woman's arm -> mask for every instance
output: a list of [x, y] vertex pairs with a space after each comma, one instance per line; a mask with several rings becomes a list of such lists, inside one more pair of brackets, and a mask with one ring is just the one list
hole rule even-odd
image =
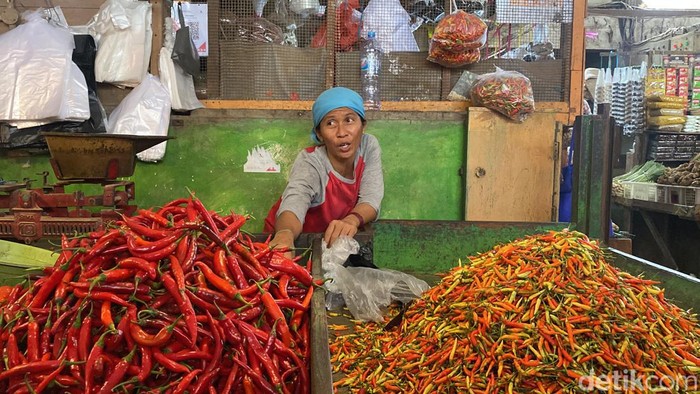
[[324, 239], [329, 247], [339, 236], [346, 236], [353, 237], [365, 224], [375, 220], [377, 216], [377, 212], [370, 204], [360, 203], [345, 217], [339, 220], [332, 220], [324, 234]]
[[274, 248], [285, 248], [289, 250], [287, 257], [293, 257], [293, 251], [295, 247], [294, 242], [301, 232], [302, 230], [302, 225], [296, 215], [290, 211], [283, 211], [278, 216], [275, 225], [275, 234], [269, 245]]

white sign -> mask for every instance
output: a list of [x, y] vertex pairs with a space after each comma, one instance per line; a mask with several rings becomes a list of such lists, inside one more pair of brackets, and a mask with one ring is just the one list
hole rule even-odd
[[496, 21], [500, 23], [571, 23], [573, 16], [573, 0], [496, 0]]
[[248, 150], [247, 161], [244, 165], [244, 172], [280, 173], [280, 166], [274, 159], [270, 153], [264, 147], [256, 146], [250, 152]]
[[[194, 43], [198, 50], [199, 56], [208, 56], [208, 13], [207, 4], [194, 4], [182, 2], [182, 9], [186, 25], [190, 27], [190, 33]], [[177, 31], [180, 27], [177, 6], [177, 2], [173, 2], [171, 13], [173, 24], [173, 31]]]

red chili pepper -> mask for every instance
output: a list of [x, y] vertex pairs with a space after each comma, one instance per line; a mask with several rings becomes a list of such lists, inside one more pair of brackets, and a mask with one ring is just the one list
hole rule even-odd
[[169, 325], [160, 329], [157, 334], [150, 334], [146, 332], [134, 321], [136, 318], [135, 314], [129, 313], [127, 317], [132, 320], [129, 323], [129, 332], [133, 340], [140, 345], [145, 346], [164, 346], [170, 339], [177, 321], [176, 321]]
[[159, 225], [167, 228], [171, 226], [171, 224], [166, 218], [156, 213], [149, 210], [141, 209], [137, 211], [139, 215], [146, 218]]
[[30, 320], [27, 327], [27, 358], [29, 362], [40, 360], [39, 335], [39, 325], [37, 321], [30, 315]]
[[314, 287], [312, 286], [307, 289], [307, 292], [303, 299], [302, 304], [305, 308], [304, 310], [295, 310], [292, 317], [290, 321], [290, 328], [295, 331], [298, 331], [302, 319], [309, 307], [313, 294]]
[[39, 373], [45, 371], [54, 369], [61, 365], [61, 363], [64, 361], [56, 359], [58, 360], [40, 361], [30, 362], [14, 366], [1, 372], [0, 373], [0, 382], [14, 377], [23, 375], [27, 373]]
[[152, 368], [152, 351], [150, 347], [144, 346], [140, 346], [141, 356], [141, 363], [139, 371], [137, 378], [139, 382], [144, 382], [149, 376], [151, 372]]
[[183, 351], [168, 353], [167, 357], [174, 361], [182, 361], [191, 360], [195, 359], [208, 360], [212, 359], [212, 355], [210, 353], [199, 350], [183, 350]]
[[87, 360], [85, 364], [85, 393], [91, 393], [93, 390], [93, 380], [94, 368], [96, 367], [98, 359], [100, 358], [104, 349], [105, 343], [105, 336], [109, 334], [112, 330], [105, 332], [100, 336], [88, 355]]
[[248, 329], [248, 324], [239, 324], [238, 327], [241, 333], [258, 358], [275, 388], [278, 392], [282, 391], [282, 381], [278, 369], [273, 364], [272, 360], [269, 355], [260, 344], [252, 331]]
[[184, 374], [191, 372], [185, 365], [181, 364], [170, 359], [165, 355], [157, 347], [153, 347], [153, 356], [155, 360], [168, 370], [172, 372]]
[[277, 284], [277, 288], [278, 288], [282, 297], [286, 299], [290, 298], [288, 293], [287, 290], [289, 285], [290, 277], [289, 275], [284, 274], [280, 276], [280, 277]]
[[49, 374], [45, 376], [33, 391], [36, 394], [41, 394], [60, 374], [63, 370], [65, 366], [62, 364]]
[[89, 349], [91, 345], [90, 340], [91, 340], [92, 318], [91, 316], [87, 316], [83, 321], [79, 331], [78, 338], [78, 354], [79, 360], [86, 360], [89, 354]]
[[213, 350], [211, 362], [206, 366], [205, 371], [205, 375], [215, 369], [218, 368], [221, 362], [221, 356], [223, 352], [223, 343], [219, 326], [216, 320], [214, 320], [210, 313], [206, 312], [207, 317], [210, 325], [210, 330], [213, 336], [214, 352]]
[[103, 236], [81, 257], [81, 261], [84, 263], [88, 262], [99, 254], [118, 238], [122, 236], [121, 229], [113, 229]]
[[93, 283], [110, 283], [122, 281], [131, 279], [135, 275], [132, 269], [115, 268], [105, 272], [103, 272], [98, 275], [94, 277], [87, 277], [86, 280], [89, 280]]
[[158, 261], [163, 258], [171, 254], [177, 248], [179, 241], [175, 241], [167, 245], [161, 249], [152, 252], [146, 253], [132, 253], [137, 257], [150, 261]]
[[[179, 259], [173, 255], [168, 255], [169, 259], [172, 273], [178, 288], [181, 292], [184, 291], [186, 283], [185, 278], [184, 272]], [[186, 244], [184, 240], [179, 244]]]
[[239, 367], [237, 364], [232, 366], [226, 379], [224, 387], [221, 391], [223, 393], [232, 393], [233, 391], [233, 385], [235, 380], [236, 380]]
[[285, 257], [278, 252], [275, 252], [266, 264], [268, 268], [282, 272], [290, 275], [305, 286], [313, 286], [313, 278], [308, 270], [304, 267]]
[[22, 360], [20, 356], [20, 352], [16, 336], [13, 332], [10, 332], [5, 349], [7, 354], [7, 358], [8, 366], [12, 368], [22, 364]]
[[161, 274], [163, 283], [167, 291], [172, 295], [185, 318], [185, 320], [192, 344], [197, 344], [197, 323], [195, 311], [189, 299], [184, 295], [184, 288], [179, 289], [174, 279], [167, 273]]
[[165, 230], [153, 229], [140, 223], [136, 219], [123, 216], [122, 215], [122, 219], [127, 227], [134, 232], [140, 235], [153, 239], [158, 239], [163, 238], [171, 234], [173, 232], [170, 230]]
[[205, 390], [211, 392], [211, 387], [210, 385], [215, 376], [219, 373], [221, 367], [217, 367], [206, 373], [197, 381], [197, 383], [192, 390], [192, 394], [201, 394]]
[[195, 262], [195, 266], [203, 273], [208, 282], [222, 292], [231, 299], [234, 299], [239, 291], [229, 282], [217, 275], [205, 264], [201, 262]]
[[118, 362], [113, 370], [109, 375], [107, 379], [97, 394], [106, 394], [111, 393], [113, 389], [116, 385], [122, 381], [122, 379], [126, 373], [136, 351], [136, 346], [127, 355]]
[[183, 394], [186, 390], [189, 391], [191, 383], [197, 376], [197, 375], [203, 371], [200, 369], [195, 369], [186, 374], [179, 383], [173, 392], [173, 394]]
[[278, 327], [281, 339], [284, 344], [289, 347], [293, 347], [294, 344], [290, 330], [285, 317], [280, 308], [275, 301], [271, 294], [258, 285], [261, 293], [261, 299], [265, 309], [265, 311], [270, 318], [272, 322], [278, 321]]
[[[251, 393], [261, 393], [274, 394], [275, 392], [270, 383], [265, 380], [261, 375], [254, 372], [249, 366], [245, 364], [235, 357], [232, 358], [234, 363], [244, 370], [246, 374], [244, 378], [244, 389], [246, 394]], [[246, 388], [246, 378], [249, 378], [255, 381], [257, 387], [253, 387], [251, 382], [248, 383], [248, 388]]]
[[50, 295], [56, 288], [62, 280], [64, 275], [69, 268], [68, 262], [67, 262], [59, 267], [54, 267], [55, 269], [47, 279], [42, 285], [36, 293], [31, 301], [28, 306], [31, 308], [36, 308], [43, 307], [46, 301]]
[[126, 238], [129, 249], [132, 254], [141, 254], [150, 253], [159, 250], [172, 243], [182, 236], [182, 231], [171, 231], [170, 234], [165, 237], [152, 241], [145, 240], [133, 232], [126, 234]]
[[67, 294], [67, 284], [74, 279], [75, 275], [79, 272], [80, 267], [78, 265], [67, 270], [62, 278], [60, 283], [57, 286], [55, 291], [54, 298], [57, 304], [61, 304], [65, 301]]
[[83, 290], [79, 289], [74, 289], [73, 293], [79, 298], [89, 298], [94, 300], [103, 301], [109, 301], [120, 306], [129, 307], [131, 304], [117, 295], [112, 293], [104, 292], [87, 292]]
[[234, 255], [228, 254], [230, 255], [226, 255], [226, 264], [230, 271], [233, 276], [233, 280], [238, 288], [244, 288], [248, 285], [247, 280], [244, 274], [240, 264], [237, 259]]
[[70, 286], [86, 291], [90, 290], [98, 292], [109, 292], [125, 294], [135, 294], [142, 295], [150, 293], [152, 288], [144, 284], [140, 284], [136, 285], [130, 282], [120, 282], [103, 284], [93, 285], [87, 282], [70, 282]]
[[220, 237], [225, 243], [229, 237], [234, 237], [237, 235], [238, 231], [245, 223], [248, 217], [244, 215], [235, 215], [235, 219], [221, 232]]
[[232, 279], [229, 273], [226, 260], [226, 254], [224, 249], [219, 248], [214, 255], [214, 260], [213, 269], [215, 273], [230, 282]]
[[137, 269], [145, 272], [151, 280], [155, 280], [157, 276], [157, 263], [152, 261], [148, 261], [144, 259], [132, 256], [119, 260], [116, 265], [121, 268], [126, 268]]
[[110, 330], [115, 330], [114, 324], [114, 320], [112, 318], [112, 303], [108, 301], [102, 301], [102, 305], [100, 308], [100, 321], [102, 321], [102, 325], [106, 327]]
[[48, 359], [51, 355], [51, 330], [52, 322], [51, 318], [52, 314], [50, 311], [42, 331], [40, 335], [40, 349], [41, 359]]
[[306, 311], [307, 309], [303, 304], [295, 300], [291, 299], [278, 299], [280, 298], [274, 299], [274, 301], [280, 308], [287, 308], [302, 311]]
[[240, 243], [233, 243], [233, 251], [242, 257], [243, 261], [253, 266], [257, 272], [258, 272], [264, 277], [262, 278], [269, 276], [269, 271], [264, 267], [260, 263], [251, 252], [247, 249]]
[[218, 232], [218, 228], [210, 212], [206, 208], [201, 201], [193, 195], [192, 198], [191, 204], [194, 208], [197, 213], [204, 219], [204, 223], [212, 230], [215, 232]]

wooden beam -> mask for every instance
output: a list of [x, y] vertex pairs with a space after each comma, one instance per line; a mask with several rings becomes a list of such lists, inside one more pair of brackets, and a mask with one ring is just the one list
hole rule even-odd
[[582, 114], [583, 98], [583, 94], [582, 90], [584, 81], [583, 74], [585, 63], [585, 34], [584, 20], [586, 16], [586, 1], [574, 1], [572, 32], [572, 43], [570, 57], [571, 61], [570, 66], [570, 86], [569, 109], [569, 120], [568, 124], [573, 124], [576, 116]]
[[[314, 101], [257, 100], [201, 100], [206, 109], [234, 109], [257, 110], [293, 110], [302, 111], [311, 110]], [[385, 101], [382, 104], [382, 111], [413, 112], [465, 112], [472, 104], [467, 101], [403, 101], [399, 102]], [[538, 112], [558, 112], [569, 113], [569, 104], [564, 102], [537, 102], [535, 106]]]
[[165, 1], [161, 0], [150, 0], [152, 8], [152, 41], [150, 67], [150, 73], [155, 76], [159, 76], [159, 63], [160, 51], [163, 45], [164, 39], [164, 22], [166, 14], [165, 11]]
[[685, 17], [700, 17], [700, 9], [614, 9], [588, 8], [588, 16], [602, 16], [622, 18], [662, 18]]

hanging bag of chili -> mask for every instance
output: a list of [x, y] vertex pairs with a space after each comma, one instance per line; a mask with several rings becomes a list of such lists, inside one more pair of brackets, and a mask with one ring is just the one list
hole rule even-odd
[[534, 111], [535, 107], [534, 98], [531, 85], [530, 80], [521, 73], [514, 71], [505, 71], [497, 67], [495, 72], [481, 75], [471, 87], [470, 95], [472, 102], [476, 105], [480, 105], [498, 112], [515, 121], [522, 122]]
[[427, 60], [439, 64], [444, 67], [460, 67], [480, 61], [480, 48], [486, 43], [487, 33], [487, 25], [479, 18], [462, 10], [458, 10], [446, 16], [438, 22], [429, 44], [429, 54]]

